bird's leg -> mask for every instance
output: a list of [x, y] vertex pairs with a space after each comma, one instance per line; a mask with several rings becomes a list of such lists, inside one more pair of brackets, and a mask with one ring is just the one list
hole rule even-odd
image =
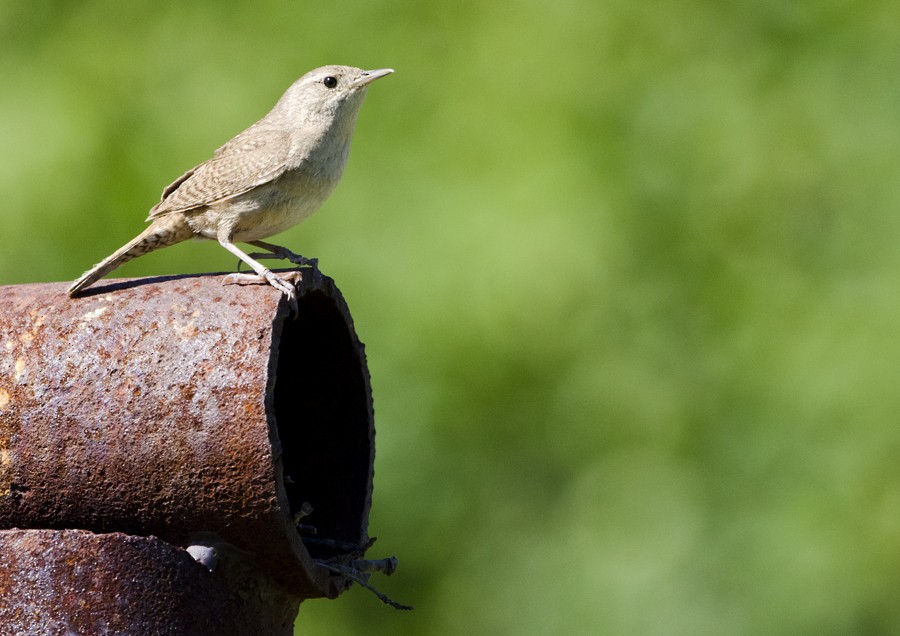
[[278, 276], [265, 267], [234, 245], [228, 237], [222, 235], [218, 237], [219, 244], [253, 269], [256, 275], [238, 273], [226, 276], [222, 284], [251, 284], [268, 283], [284, 294], [294, 314], [297, 315], [298, 309], [296, 289], [294, 284]]
[[248, 244], [268, 251], [265, 253], [253, 253], [249, 256], [260, 259], [283, 259], [301, 267], [307, 266], [316, 269], [319, 260], [315, 258], [308, 258], [294, 253], [286, 248], [265, 242], [261, 241], [250, 241]]

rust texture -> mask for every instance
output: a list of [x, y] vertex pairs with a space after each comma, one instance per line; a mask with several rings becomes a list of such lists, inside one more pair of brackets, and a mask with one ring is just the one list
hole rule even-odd
[[[307, 269], [298, 285], [300, 315], [294, 320], [280, 293], [270, 286], [225, 286], [217, 275], [114, 281], [74, 300], [67, 297], [62, 283], [0, 287], [0, 528], [66, 528], [157, 537], [182, 548], [194, 542], [196, 533], [217, 538], [253, 555], [262, 570], [300, 598], [335, 597], [348, 586], [347, 580], [315, 565], [313, 558], [334, 558], [333, 546], [365, 543], [371, 498], [374, 433], [371, 394], [364, 352], [343, 299], [331, 279]], [[302, 522], [318, 542], [305, 544], [296, 528], [294, 514], [312, 507]]]
[[214, 634], [218, 636], [289, 635], [301, 600], [289, 596], [281, 588], [265, 584], [265, 578], [238, 574], [237, 586], [219, 573], [211, 573], [184, 551], [154, 537], [137, 537], [116, 533], [99, 535], [80, 530], [2, 530], [0, 534], [0, 552], [5, 556], [0, 572], [0, 626], [5, 634], [88, 634], [96, 636], [118, 634], [170, 635], [183, 634]]

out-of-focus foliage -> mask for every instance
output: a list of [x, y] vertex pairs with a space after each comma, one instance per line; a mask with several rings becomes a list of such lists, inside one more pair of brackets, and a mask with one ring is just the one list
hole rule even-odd
[[[412, 614], [390, 610], [362, 590], [302, 606], [296, 629], [306, 634], [700, 634], [895, 633], [900, 630], [900, 390], [900, 178], [900, 4], [878, 1], [634, 2], [589, 0], [460, 2], [158, 2], [1, 0], [0, 5], [0, 284], [71, 279], [139, 232], [162, 187], [264, 113], [297, 75], [326, 62], [398, 69], [370, 89], [344, 182], [319, 215], [275, 240], [319, 260], [342, 287], [369, 349], [379, 433], [372, 534], [381, 537], [373, 555], [398, 554], [401, 566], [394, 578], [372, 581], [395, 598], [418, 606]], [[125, 276], [224, 270], [234, 259], [212, 242], [179, 245], [139, 259], [117, 272]]]

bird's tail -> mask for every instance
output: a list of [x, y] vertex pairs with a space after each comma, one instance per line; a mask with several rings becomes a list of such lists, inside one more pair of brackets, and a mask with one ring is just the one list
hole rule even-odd
[[86, 272], [69, 287], [67, 292], [70, 296], [74, 296], [107, 274], [126, 262], [160, 248], [168, 246], [185, 240], [193, 236], [193, 232], [184, 219], [168, 215], [156, 221], [143, 232], [111, 255]]

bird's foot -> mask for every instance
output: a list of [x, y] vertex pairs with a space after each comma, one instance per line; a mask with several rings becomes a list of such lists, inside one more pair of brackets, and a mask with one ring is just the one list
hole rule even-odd
[[[318, 271], [318, 258], [309, 258], [289, 252], [285, 256], [266, 252], [261, 253], [252, 253], [248, 254], [249, 257], [257, 260], [268, 259], [278, 259], [287, 260], [299, 267], [307, 267]], [[237, 268], [239, 272], [244, 263], [239, 259]]]
[[308, 258], [295, 253], [284, 247], [260, 241], [254, 241], [249, 244], [268, 250], [266, 252], [249, 254], [251, 258], [262, 259], [277, 259], [286, 260], [300, 267], [309, 267], [315, 269], [318, 267], [318, 258]]
[[284, 255], [280, 254], [275, 254], [276, 258], [281, 258], [287, 260], [293, 264], [297, 265], [299, 267], [308, 267], [314, 269], [318, 269], [318, 258], [308, 258], [294, 253], [282, 248], [284, 251]]
[[227, 275], [223, 280], [223, 285], [250, 285], [269, 284], [283, 293], [292, 311], [292, 315], [296, 318], [299, 312], [297, 299], [296, 286], [302, 279], [302, 273], [298, 271], [288, 272], [277, 275], [265, 269], [263, 274], [237, 273]]

